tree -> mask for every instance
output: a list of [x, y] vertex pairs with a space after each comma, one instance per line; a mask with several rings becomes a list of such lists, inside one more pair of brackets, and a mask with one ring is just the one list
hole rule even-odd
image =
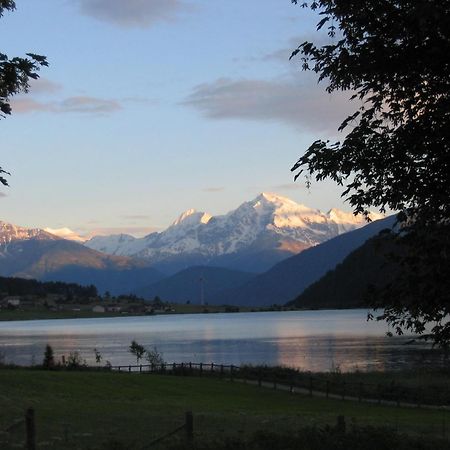
[[43, 367], [47, 369], [51, 369], [55, 366], [54, 353], [53, 348], [48, 344], [47, 344], [45, 349], [43, 363]]
[[304, 173], [307, 184], [329, 178], [343, 188], [342, 196], [350, 203], [356, 213], [368, 214], [369, 207], [397, 211], [401, 231], [396, 233], [396, 238], [403, 249], [400, 265], [404, 268], [398, 279], [377, 295], [374, 306], [385, 309], [379, 318], [387, 320], [400, 335], [406, 329], [423, 335], [431, 326], [431, 333], [425, 336], [442, 346], [450, 345], [450, 260], [450, 63], [450, 1], [378, 0], [318, 0], [301, 6], [310, 8], [319, 14], [318, 30], [326, 27], [330, 42], [322, 47], [306, 41], [294, 51], [291, 57], [300, 56], [304, 70], [311, 70], [318, 74], [319, 81], [326, 81], [326, 91], [348, 91], [350, 98], [358, 103], [354, 112], [342, 122], [338, 130], [345, 133], [341, 142], [315, 140], [292, 168], [296, 179]]
[[145, 347], [137, 343], [138, 342], [134, 340], [133, 339], [129, 348], [129, 352], [135, 356], [137, 364], [139, 364], [139, 362], [143, 357], [146, 352]]
[[103, 358], [100, 352], [97, 348], [94, 348], [94, 352], [95, 358], [97, 364], [100, 364]]
[[[11, 114], [10, 97], [19, 93], [28, 92], [30, 79], [35, 79], [39, 78], [38, 72], [41, 66], [49, 66], [46, 57], [32, 53], [27, 53], [25, 58], [19, 57], [8, 58], [6, 54], [0, 52], [0, 118], [4, 118], [7, 115]], [[5, 11], [12, 11], [16, 8], [14, 0], [0, 0], [0, 17], [2, 17]], [[3, 175], [10, 175], [0, 166], [0, 183], [4, 185], [8, 185], [7, 181]]]
[[150, 365], [155, 366], [161, 366], [165, 364], [165, 362], [163, 354], [158, 350], [156, 346], [153, 346], [150, 350], [146, 350], [146, 359]]

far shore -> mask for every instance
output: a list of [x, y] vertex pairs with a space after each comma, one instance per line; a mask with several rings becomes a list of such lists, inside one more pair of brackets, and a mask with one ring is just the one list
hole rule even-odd
[[101, 312], [95, 312], [91, 310], [66, 311], [53, 311], [45, 309], [25, 310], [0, 310], [0, 322], [9, 321], [49, 320], [56, 319], [74, 319], [97, 318], [126, 317], [136, 317], [162, 315], [199, 314], [230, 313], [253, 312], [290, 311], [300, 310], [295, 308], [277, 307], [238, 307], [222, 305], [205, 305], [179, 304], [171, 304], [171, 311], [158, 312], [150, 314], [146, 313]]

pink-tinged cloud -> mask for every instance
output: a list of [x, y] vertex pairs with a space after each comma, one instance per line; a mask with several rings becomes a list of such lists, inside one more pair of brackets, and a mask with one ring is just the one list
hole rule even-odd
[[62, 90], [62, 85], [56, 82], [50, 80], [46, 78], [41, 77], [35, 80], [31, 80], [30, 85], [30, 93], [35, 94], [52, 94]]
[[127, 234], [131, 235], [135, 237], [142, 237], [157, 231], [159, 231], [159, 228], [152, 227], [130, 226], [125, 226], [123, 227], [100, 227], [88, 230], [84, 229], [79, 230], [80, 234], [82, 234], [85, 239], [89, 239], [95, 236], [105, 236], [117, 234]]
[[93, 113], [98, 113], [102, 114], [117, 111], [121, 109], [121, 105], [115, 100], [103, 99], [85, 96], [79, 96], [77, 97], [71, 97], [64, 100], [59, 104], [59, 108], [61, 112]]
[[134, 27], [147, 28], [158, 22], [174, 20], [178, 13], [188, 8], [183, 1], [177, 0], [78, 0], [81, 12], [96, 19], [114, 24], [121, 27], [125, 27], [129, 28]]
[[196, 86], [191, 93], [182, 103], [198, 110], [203, 116], [213, 119], [231, 119], [261, 121], [275, 121], [284, 123], [302, 130], [327, 132], [334, 134], [343, 120], [358, 107], [356, 103], [347, 101], [351, 95], [349, 92], [326, 94], [324, 85], [310, 80], [303, 84], [295, 77], [287, 77], [286, 79], [274, 80], [243, 79], [239, 80], [223, 78]]
[[57, 113], [73, 113], [101, 115], [112, 113], [122, 109], [122, 107], [118, 101], [85, 96], [79, 96], [75, 97], [70, 97], [61, 101], [49, 102], [42, 102], [31, 98], [19, 97], [12, 99], [11, 104], [14, 113], [19, 113], [44, 112]]
[[207, 188], [203, 188], [202, 191], [211, 193], [224, 191], [226, 189], [223, 187], [205, 187]]

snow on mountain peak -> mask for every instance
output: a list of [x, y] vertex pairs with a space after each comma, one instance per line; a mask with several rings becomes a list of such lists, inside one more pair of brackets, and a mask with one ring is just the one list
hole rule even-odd
[[9, 223], [0, 221], [0, 245], [7, 244], [12, 241], [34, 239], [57, 239], [57, 237], [41, 229], [37, 228], [26, 228], [22, 227]]
[[47, 227], [48, 228], [44, 228], [44, 231], [64, 239], [70, 240], [81, 243], [87, 240], [83, 238], [69, 228], [65, 227], [57, 229], [55, 229]]
[[181, 214], [167, 229], [130, 242], [118, 242], [113, 239], [107, 244], [107, 237], [101, 242], [94, 239], [85, 243], [88, 247], [109, 253], [146, 258], [154, 262], [169, 260], [177, 257], [192, 258], [202, 257], [208, 261], [212, 258], [246, 251], [275, 250], [286, 249], [293, 254], [310, 246], [316, 245], [339, 234], [365, 225], [364, 217], [356, 217], [352, 214], [335, 209], [325, 213], [298, 203], [288, 198], [272, 193], [263, 192], [252, 200], [244, 203], [226, 214], [213, 217], [206, 213], [190, 209]]
[[212, 217], [210, 214], [198, 211], [194, 209], [189, 209], [184, 212], [173, 222], [171, 226], [177, 226], [183, 223], [191, 225], [197, 223], [207, 224]]

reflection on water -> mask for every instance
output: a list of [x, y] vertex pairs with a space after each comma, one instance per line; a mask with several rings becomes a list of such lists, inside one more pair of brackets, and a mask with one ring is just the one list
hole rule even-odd
[[127, 351], [132, 338], [147, 347], [156, 345], [168, 362], [212, 362], [228, 364], [278, 364], [315, 371], [337, 368], [344, 371], [353, 370], [384, 370], [423, 366], [441, 366], [448, 363], [443, 354], [423, 344], [404, 345], [412, 337], [390, 338], [385, 336], [386, 324], [366, 321], [367, 312], [361, 310], [331, 311], [278, 312], [256, 313], [153, 316], [92, 319], [48, 320], [0, 323], [0, 350], [8, 362], [25, 365], [41, 363], [46, 343], [54, 347], [56, 357], [78, 351], [89, 364], [95, 364], [94, 348], [98, 349], [113, 365], [133, 363], [133, 358]]

